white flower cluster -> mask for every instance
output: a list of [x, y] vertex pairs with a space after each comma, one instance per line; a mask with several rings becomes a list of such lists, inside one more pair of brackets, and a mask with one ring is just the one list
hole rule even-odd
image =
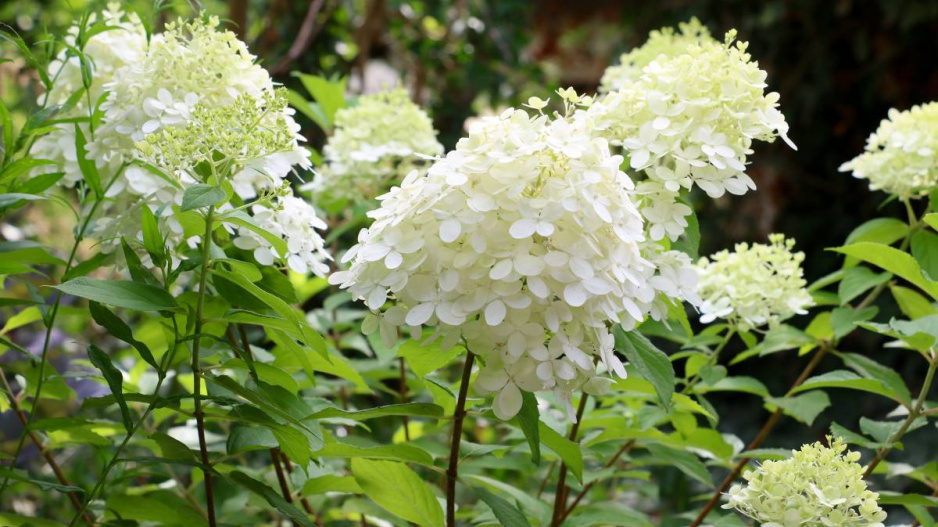
[[[312, 273], [322, 277], [328, 274], [329, 268], [324, 262], [331, 259], [321, 236], [317, 231], [326, 229], [326, 223], [318, 217], [314, 208], [306, 201], [291, 195], [281, 196], [273, 206], [255, 205], [252, 210], [254, 221], [263, 229], [286, 241], [288, 253], [285, 259], [290, 269], [300, 274]], [[253, 250], [254, 260], [263, 265], [271, 265], [282, 257], [267, 239], [250, 230], [242, 229], [234, 240], [234, 245], [244, 250]]]
[[335, 117], [335, 132], [324, 148], [325, 164], [309, 187], [317, 201], [322, 199], [358, 201], [373, 198], [385, 192], [394, 184], [398, 184], [411, 170], [421, 168], [424, 161], [420, 156], [438, 156], [443, 152], [430, 119], [420, 107], [414, 104], [405, 90], [399, 89], [360, 97], [354, 106], [339, 110]]
[[[215, 109], [232, 105], [244, 95], [261, 101], [274, 87], [269, 75], [255, 60], [244, 44], [231, 31], [217, 30], [218, 20], [214, 18], [168, 24], [165, 32], [153, 36], [144, 57], [119, 70], [105, 87], [109, 91], [107, 99], [101, 106], [105, 113], [104, 121], [89, 146], [89, 156], [100, 166], [115, 167], [136, 157], [134, 145], [148, 135], [169, 127], [184, 126], [190, 119], [196, 104]], [[260, 190], [278, 188], [294, 166], [307, 168], [311, 165], [306, 150], [300, 146], [299, 126], [293, 121], [292, 110], [285, 110], [283, 117], [296, 137], [293, 151], [275, 153], [236, 174], [232, 183], [237, 193], [244, 199], [255, 197]], [[117, 181], [114, 193], [126, 190], [131, 194], [145, 198], [170, 191], [158, 176], [140, 167], [133, 166], [126, 168], [124, 180]], [[157, 199], [165, 203], [167, 196], [161, 195]]]
[[647, 41], [641, 46], [621, 55], [620, 64], [607, 68], [602, 77], [600, 87], [600, 92], [613, 92], [624, 88], [635, 81], [642, 75], [642, 71], [648, 64], [662, 56], [669, 58], [682, 54], [691, 46], [697, 44], [715, 42], [707, 28], [694, 16], [687, 22], [678, 24], [680, 29], [676, 32], [671, 26], [650, 32]]
[[[502, 115], [478, 120], [453, 151], [430, 167], [427, 176], [412, 172], [400, 186], [381, 198], [382, 207], [370, 213], [375, 223], [359, 234], [359, 243], [345, 255], [350, 270], [333, 274], [329, 279], [363, 300], [376, 313], [363, 327], [393, 340], [402, 325], [419, 335], [421, 325], [431, 326], [446, 347], [464, 338], [472, 352], [484, 358], [475, 386], [479, 391], [497, 393], [492, 407], [499, 418], [509, 419], [521, 409], [521, 391], [551, 390], [568, 403], [574, 389], [597, 393], [608, 387], [610, 380], [597, 376], [596, 363], [623, 377], [626, 372], [614, 351], [609, 326], [619, 322], [628, 330], [649, 315], [660, 319], [667, 311], [666, 299], [693, 295], [696, 280], [686, 256], [645, 242], [642, 218], [634, 200], [632, 182], [619, 168], [623, 157], [611, 154], [608, 143], [581, 122], [562, 117], [530, 116], [525, 111], [507, 110]], [[380, 311], [389, 298], [396, 304]], [[566, 98], [577, 98], [572, 92], [561, 93]]]
[[804, 314], [813, 303], [811, 295], [807, 292], [801, 263], [804, 259], [803, 252], [793, 253], [794, 240], [785, 238], [783, 234], [772, 234], [769, 238], [770, 244], [737, 244], [734, 252], [723, 250], [699, 261], [697, 265], [700, 278], [698, 292], [702, 300], [700, 307], [702, 323], [710, 323], [720, 317], [742, 330], [746, 330], [767, 324], [773, 326], [795, 314]]
[[[101, 13], [92, 13], [86, 22], [86, 31], [98, 23], [109, 27], [88, 39], [81, 51], [85, 57], [91, 74], [89, 87], [86, 92], [83, 81], [81, 60], [75, 52], [67, 48], [60, 51], [55, 60], [50, 63], [48, 70], [49, 75], [54, 81], [52, 88], [40, 98], [40, 104], [48, 107], [67, 104], [71, 98], [74, 106], [58, 114], [59, 117], [89, 116], [88, 101], [95, 105], [104, 93], [104, 87], [120, 68], [138, 61], [145, 55], [147, 43], [145, 31], [137, 15], [133, 13], [125, 14], [118, 3], [112, 3]], [[74, 124], [57, 124], [51, 132], [38, 138], [31, 149], [31, 154], [37, 159], [53, 161], [54, 165], [43, 166], [38, 172], [64, 172], [60, 183], [71, 188], [82, 178], [77, 156]], [[78, 46], [79, 27], [75, 24], [68, 31], [64, 41], [71, 47]], [[90, 137], [88, 124], [81, 123], [80, 128], [86, 137]], [[114, 172], [101, 174], [103, 178], [110, 179]]]
[[933, 102], [913, 107], [907, 111], [890, 110], [887, 118], [882, 121], [878, 129], [868, 138], [865, 152], [840, 167], [840, 171], [852, 171], [855, 177], [869, 180], [870, 190], [881, 190], [904, 199], [924, 196], [938, 186], [938, 103]]
[[878, 494], [869, 490], [863, 478], [864, 468], [856, 462], [860, 459], [859, 453], [846, 450], [843, 440], [839, 438], [826, 447], [819, 442], [809, 445], [805, 445], [790, 458], [782, 461], [767, 461], [758, 468], [745, 474], [746, 485], [734, 485], [728, 492], [729, 501], [722, 508], [735, 509], [758, 522], [764, 527], [882, 527], [887, 515], [877, 503]]
[[778, 135], [794, 148], [787, 136], [788, 126], [778, 108], [778, 93], [765, 93], [766, 75], [746, 52], [747, 43], [732, 43], [736, 32], [730, 31], [723, 44], [705, 38], [698, 44], [689, 45], [682, 53], [672, 57], [661, 55], [647, 65], [635, 81], [595, 101], [581, 118], [590, 120], [611, 143], [621, 145], [629, 157], [631, 168], [645, 177], [637, 183], [637, 193], [651, 203], [643, 208], [643, 214], [650, 224], [650, 236], [655, 241], [667, 236], [674, 240], [686, 227], [691, 209], [678, 200], [681, 191], [698, 186], [714, 199], [728, 193], [741, 195], [756, 186], [744, 170], [754, 140], [773, 141]]

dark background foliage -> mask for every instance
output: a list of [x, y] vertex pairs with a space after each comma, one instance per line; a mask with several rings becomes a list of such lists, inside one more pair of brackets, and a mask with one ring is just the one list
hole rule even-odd
[[[697, 16], [717, 38], [733, 27], [768, 74], [770, 89], [781, 93], [781, 108], [791, 126], [790, 136], [800, 149], [792, 151], [782, 142], [758, 145], [749, 172], [760, 189], [745, 196], [700, 201], [698, 213], [702, 226], [702, 254], [716, 251], [740, 241], [763, 241], [770, 232], [783, 232], [798, 239], [798, 248], [809, 255], [805, 265], [809, 282], [837, 269], [840, 258], [824, 249], [840, 245], [854, 227], [878, 214], [903, 215], [897, 203], [885, 203], [885, 194], [869, 192], [867, 184], [837, 170], [840, 164], [861, 152], [865, 140], [891, 108], [906, 109], [938, 98], [938, 2], [923, 0], [709, 0], [625, 1], [605, 0], [496, 0], [416, 1], [388, 0], [234, 0], [205, 2], [206, 10], [227, 19], [282, 84], [298, 86], [290, 71], [351, 77], [360, 86], [363, 73], [378, 63], [398, 71], [415, 98], [431, 112], [444, 145], [451, 148], [462, 134], [467, 117], [520, 103], [532, 95], [544, 96], [562, 85], [593, 92], [606, 66], [616, 63], [620, 53], [644, 42], [649, 31]], [[89, 3], [73, 1], [4, 0], [0, 8], [0, 20], [18, 30], [29, 42], [42, 43], [45, 34], [59, 34]], [[845, 340], [843, 351], [860, 351], [896, 368], [912, 387], [920, 384], [922, 362], [907, 354], [878, 353], [882, 340], [867, 332]], [[774, 393], [783, 391], [801, 368], [790, 353], [745, 363], [736, 373], [760, 377]], [[854, 429], [860, 416], [887, 413], [892, 406], [881, 399], [831, 392], [839, 423]], [[749, 439], [766, 415], [762, 410], [728, 396], [714, 399], [722, 413], [733, 407], [724, 429]], [[12, 108], [20, 100], [34, 100], [38, 83], [14, 63], [0, 64], [0, 95]], [[827, 432], [830, 416], [820, 418], [810, 431], [789, 420], [770, 445], [792, 447]], [[156, 24], [193, 10], [187, 2], [171, 2], [156, 18]], [[302, 123], [313, 147], [320, 148], [325, 137], [310, 121]], [[938, 456], [938, 444], [906, 449], [923, 460]], [[150, 2], [130, 2], [148, 14], [152, 9]], [[891, 300], [884, 300], [880, 319], [887, 318]], [[12, 56], [12, 47], [0, 45], [3, 56]]]

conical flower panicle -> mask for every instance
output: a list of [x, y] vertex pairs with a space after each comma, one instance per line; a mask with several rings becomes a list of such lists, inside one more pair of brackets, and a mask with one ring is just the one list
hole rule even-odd
[[[374, 224], [360, 233], [359, 243], [345, 255], [351, 267], [329, 278], [367, 303], [377, 316], [364, 325], [392, 340], [401, 326], [420, 336], [421, 326], [433, 327], [433, 335], [449, 347], [464, 337], [471, 351], [485, 358], [476, 386], [482, 392], [496, 392], [495, 415], [508, 420], [521, 408], [521, 391], [555, 390], [566, 401], [575, 389], [603, 390], [609, 383], [594, 380], [598, 363], [624, 377], [625, 370], [613, 351], [609, 326], [618, 322], [631, 329], [648, 314], [659, 316], [666, 312], [662, 291], [694, 290], [694, 274], [660, 273], [649, 256], [658, 258], [661, 246], [645, 244], [643, 220], [633, 198], [633, 183], [619, 168], [623, 158], [611, 154], [607, 142], [576, 121], [564, 117], [530, 116], [521, 110], [508, 110], [499, 116], [480, 120], [447, 156], [434, 163], [425, 177], [413, 172], [400, 186], [381, 198], [382, 206], [371, 213]], [[381, 311], [388, 299], [395, 305]]]

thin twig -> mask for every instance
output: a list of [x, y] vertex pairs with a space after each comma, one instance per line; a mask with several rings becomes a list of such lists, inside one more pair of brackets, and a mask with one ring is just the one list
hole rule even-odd
[[[2, 380], [3, 388], [8, 392], [11, 407], [23, 426], [26, 434], [28, 435], [50, 467], [61, 485], [72, 486], [62, 470], [49, 451], [45, 448], [40, 439], [34, 431], [28, 428], [29, 421], [25, 413], [21, 408], [18, 400], [14, 395], [9, 383], [6, 378], [6, 374], [0, 368], [0, 380]], [[82, 512], [81, 502], [74, 491], [66, 492], [76, 511], [83, 513], [82, 514], [83, 519], [91, 525], [95, 524], [95, 517], [88, 511]]]
[[288, 50], [287, 54], [283, 57], [268, 70], [272, 76], [283, 73], [289, 68], [290, 64], [296, 60], [308, 49], [322, 25], [316, 27], [315, 22], [326, 1], [324, 0], [316, 0], [311, 3], [297, 35], [296, 39]]
[[[713, 494], [690, 527], [699, 527], [712, 510], [719, 502], [723, 494], [741, 473], [744, 468], [752, 458], [744, 457], [740, 459]], [[786, 395], [787, 396], [804, 382], [817, 366], [825, 355], [832, 349], [833, 343], [825, 342], [814, 355], [792, 386]], [[756, 437], [746, 448], [746, 452], [759, 448], [768, 436], [782, 416], [783, 410], [779, 406], [760, 430]]]
[[[275, 468], [276, 473], [281, 492], [284, 498], [287, 502], [292, 504], [293, 502], [292, 496], [280, 461], [279, 451], [276, 447], [269, 450], [271, 461]], [[294, 527], [298, 527], [298, 521], [290, 519]]]
[[[400, 384], [400, 404], [406, 404], [407, 400], [407, 385], [405, 365], [403, 357], [399, 357]], [[402, 415], [405, 440], [410, 442], [409, 419], [407, 415]]]
[[886, 446], [878, 449], [876, 455], [868, 465], [863, 475], [864, 478], [868, 478], [873, 472], [877, 465], [881, 462], [908, 430], [911, 425], [921, 414], [921, 409], [930, 390], [938, 363], [938, 357], [932, 349], [932, 356], [927, 373], [918, 397], [905, 420], [900, 427], [889, 439]]
[[[566, 479], [568, 469], [565, 463], [561, 461], [558, 477], [558, 481], [555, 492], [555, 499], [551, 525], [555, 527], [559, 526], [563, 515], [566, 509], [567, 494]], [[575, 442], [585, 409], [588, 397], [587, 393], [583, 393], [580, 400], [577, 411], [575, 420], [568, 436], [569, 440]]]
[[448, 469], [446, 473], [447, 479], [446, 495], [447, 527], [455, 527], [455, 488], [458, 475], [459, 450], [465, 414], [465, 406], [474, 357], [471, 351], [467, 351], [467, 355], [463, 370], [460, 387], [453, 416], [453, 428], [449, 462]]
[[[572, 513], [575, 508], [596, 483], [598, 480], [594, 479], [585, 485], [568, 509], [560, 516], [558, 524], [560, 524]], [[636, 440], [633, 439], [625, 443], [620, 449], [602, 468], [605, 469], [612, 467], [617, 463], [621, 456], [628, 452], [636, 444]]]

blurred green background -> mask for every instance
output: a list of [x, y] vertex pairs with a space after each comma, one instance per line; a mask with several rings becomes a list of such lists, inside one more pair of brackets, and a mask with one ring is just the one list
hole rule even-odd
[[[444, 145], [451, 148], [462, 134], [466, 118], [523, 102], [531, 95], [545, 96], [562, 85], [593, 92], [606, 66], [617, 63], [619, 54], [644, 42], [649, 31], [697, 16], [717, 37], [733, 27], [768, 74], [770, 89], [781, 93], [781, 109], [791, 125], [790, 136], [800, 149], [792, 151], [781, 142], [757, 145], [749, 172], [760, 189], [745, 196], [699, 201], [703, 253], [719, 250], [739, 241], [764, 241], [769, 232], [786, 232], [808, 256], [805, 265], [809, 282], [837, 269], [840, 259], [823, 249], [841, 245], [847, 234], [860, 223], [878, 215], [901, 215], [897, 203], [885, 203], [885, 194], [868, 192], [867, 184], [837, 171], [840, 164], [856, 155], [890, 107], [903, 109], [938, 98], [938, 2], [925, 0], [785, 0], [548, 1], [499, 0], [411, 1], [391, 0], [215, 0], [204, 2], [168, 1], [160, 11], [148, 0], [124, 3], [158, 26], [178, 15], [190, 15], [200, 7], [227, 20], [283, 85], [298, 85], [290, 71], [350, 77], [352, 90], [373, 91], [399, 79], [432, 115]], [[102, 6], [102, 2], [6, 0], [0, 6], [0, 19], [41, 50], [48, 34], [60, 34], [83, 10]], [[0, 63], [0, 98], [22, 118], [37, 98], [39, 83], [8, 42], [0, 43], [0, 55], [13, 61]], [[775, 392], [782, 391], [801, 368], [794, 356], [782, 354], [744, 365], [739, 374], [756, 374]], [[852, 428], [861, 415], [882, 415], [892, 409], [887, 401], [832, 392], [839, 423]], [[923, 376], [914, 362], [900, 363], [908, 354], [878, 354], [882, 341], [866, 332], [846, 341], [844, 351], [861, 351], [895, 366], [912, 386]], [[811, 430], [789, 422], [771, 446], [792, 446], [826, 433], [830, 417], [819, 419]], [[726, 429], [748, 439], [764, 417], [763, 410], [748, 405], [736, 411]], [[326, 137], [310, 122], [302, 122], [312, 147], [319, 149]], [[938, 444], [907, 449], [924, 459], [938, 457]], [[885, 300], [879, 317], [888, 319], [891, 307]], [[727, 397], [720, 404], [735, 408], [735, 399]], [[778, 375], [766, 379], [766, 369]]]

